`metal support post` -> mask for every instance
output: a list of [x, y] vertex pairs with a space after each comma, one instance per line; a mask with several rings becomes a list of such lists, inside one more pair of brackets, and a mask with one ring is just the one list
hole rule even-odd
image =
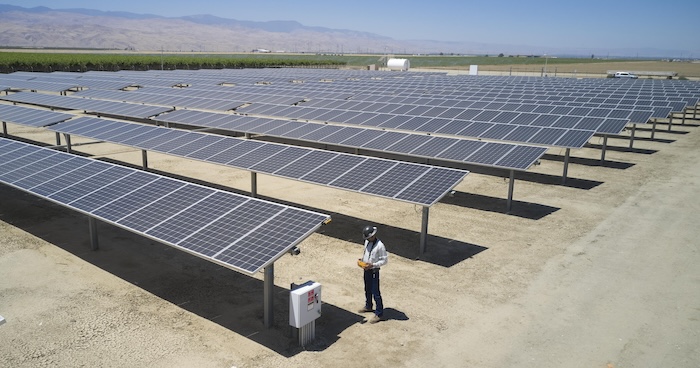
[[605, 157], [606, 153], [608, 136], [604, 134], [603, 138], [603, 142], [601, 154], [601, 164], [605, 162]]
[[686, 115], [686, 108], [684, 108], [683, 111], [682, 116], [682, 120], [681, 125], [685, 125]]
[[630, 149], [633, 148], [634, 139], [636, 130], [636, 124], [633, 124], [632, 130], [631, 133], [629, 147]]
[[422, 210], [422, 223], [421, 227], [420, 246], [420, 254], [422, 254], [426, 251], [427, 243], [428, 219], [429, 221], [429, 207], [424, 206]]
[[672, 129], [673, 113], [671, 113], [669, 117], [668, 126], [668, 131], [670, 132]]
[[251, 138], [251, 134], [249, 133], [244, 133], [244, 137], [245, 139], [249, 139]]
[[264, 326], [267, 328], [271, 328], [274, 322], [273, 319], [273, 302], [274, 276], [274, 263], [264, 268]]
[[652, 121], [652, 126], [651, 139], [653, 140], [655, 137], [655, 133], [657, 121], [655, 117]]
[[68, 153], [72, 153], [72, 148], [70, 136], [69, 134], [64, 134], [64, 135], [66, 142], [66, 152]]
[[513, 195], [514, 189], [514, 170], [510, 170], [509, 175], [509, 185], [507, 203], [507, 213], [511, 212], [512, 206]]
[[59, 132], [55, 132], [56, 144], [56, 146], [60, 146], [61, 145], [61, 141], [60, 134]]
[[565, 184], [568, 176], [568, 169], [570, 157], [570, 148], [567, 148], [565, 152], [564, 163], [563, 173], [562, 180], [562, 184]]
[[7, 138], [8, 136], [6, 122], [4, 121], [2, 121], [3, 133], [3, 137]]
[[93, 251], [94, 251], [98, 250], [99, 246], [98, 242], [97, 223], [95, 218], [90, 216], [88, 218], [91, 243], [91, 247]]
[[148, 168], [148, 161], [147, 152], [146, 150], [142, 150], [142, 166], [144, 170], [147, 170]]
[[255, 172], [251, 172], [251, 195], [253, 198], [257, 198], [257, 173]]

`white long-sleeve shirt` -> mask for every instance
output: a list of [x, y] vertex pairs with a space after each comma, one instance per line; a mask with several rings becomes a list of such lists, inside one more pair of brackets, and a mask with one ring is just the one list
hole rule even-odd
[[381, 240], [375, 239], [374, 243], [367, 240], [365, 240], [364, 247], [365, 247], [362, 259], [365, 263], [366, 262], [373, 264], [373, 269], [378, 269], [383, 266], [387, 264], [388, 258], [388, 254], [386, 250], [385, 246]]

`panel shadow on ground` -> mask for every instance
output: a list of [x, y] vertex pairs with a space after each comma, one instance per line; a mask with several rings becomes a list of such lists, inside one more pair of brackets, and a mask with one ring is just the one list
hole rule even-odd
[[[2, 186], [0, 220], [13, 225], [62, 249], [87, 262], [166, 301], [256, 342], [284, 356], [291, 356], [301, 351], [295, 340], [291, 339], [288, 323], [288, 288], [274, 287], [274, 327], [267, 330], [263, 325], [263, 281], [225, 268], [176, 249], [102, 222], [97, 224], [100, 247], [98, 251], [91, 251], [87, 217], [81, 214], [7, 186]], [[345, 329], [364, 320], [362, 316], [329, 303], [324, 303], [324, 316], [330, 320], [317, 326], [317, 349], [322, 350], [331, 346]]]
[[551, 214], [559, 210], [560, 208], [535, 203], [513, 200], [510, 212], [507, 208], [507, 199], [455, 191], [454, 194], [444, 197], [441, 201], [441, 203], [490, 212], [506, 214], [513, 216], [534, 220], [538, 220]]

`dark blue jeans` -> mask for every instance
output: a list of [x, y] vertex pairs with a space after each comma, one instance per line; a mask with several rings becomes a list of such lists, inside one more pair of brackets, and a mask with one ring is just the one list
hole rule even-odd
[[366, 302], [365, 307], [368, 309], [372, 309], [372, 296], [376, 304], [376, 308], [374, 313], [379, 316], [383, 316], [383, 304], [380, 289], [379, 275], [379, 271], [377, 268], [376, 270], [364, 271], [364, 278], [365, 290]]

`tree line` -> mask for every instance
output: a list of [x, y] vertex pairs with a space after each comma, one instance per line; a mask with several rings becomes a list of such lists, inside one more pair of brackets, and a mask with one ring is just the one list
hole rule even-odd
[[10, 73], [18, 71], [50, 72], [59, 71], [74, 72], [99, 71], [140, 70], [210, 69], [267, 68], [282, 67], [335, 68], [345, 65], [345, 62], [336, 60], [288, 59], [273, 57], [268, 58], [252, 57], [240, 57], [185, 55], [138, 55], [104, 54], [42, 53], [8, 52], [0, 52], [0, 73]]

